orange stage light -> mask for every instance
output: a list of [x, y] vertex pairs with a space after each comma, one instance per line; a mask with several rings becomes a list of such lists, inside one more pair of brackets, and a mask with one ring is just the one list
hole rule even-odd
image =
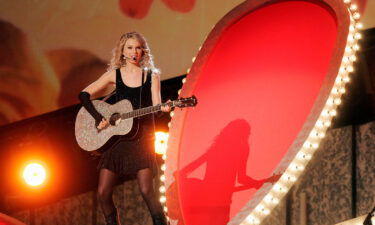
[[164, 155], [166, 153], [168, 140], [169, 136], [169, 133], [158, 131], [160, 132], [155, 132], [155, 144], [154, 142], [155, 148], [155, 152], [158, 154]]
[[23, 177], [25, 181], [28, 185], [36, 187], [37, 186], [39, 186], [45, 182], [46, 178], [47, 175], [46, 170], [41, 164], [37, 163], [30, 163], [24, 168], [23, 173]]

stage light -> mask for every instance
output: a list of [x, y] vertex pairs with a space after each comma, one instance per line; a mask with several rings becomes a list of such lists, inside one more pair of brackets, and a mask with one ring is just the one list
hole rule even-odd
[[252, 215], [249, 215], [246, 219], [247, 222], [251, 224], [260, 224], [260, 220], [256, 217]]
[[351, 4], [350, 9], [350, 10], [354, 10], [354, 11], [358, 9], [358, 6], [355, 4]]
[[361, 23], [356, 23], [355, 27], [358, 29], [362, 29], [363, 28], [363, 24]]
[[166, 202], [166, 198], [167, 197], [164, 196], [160, 197], [160, 201], [161, 203], [165, 203]]
[[360, 19], [360, 14], [358, 13], [354, 13], [353, 16], [353, 18], [357, 20]]
[[355, 39], [353, 35], [349, 35], [348, 38], [348, 42], [352, 42], [351, 43], [355, 41]]
[[346, 55], [343, 59], [344, 64], [345, 63], [349, 63], [350, 62], [350, 58], [347, 56]]
[[159, 190], [161, 193], [165, 193], [166, 191], [166, 190], [165, 186], [161, 186], [159, 189]]
[[334, 102], [336, 105], [340, 105], [341, 103], [341, 99], [337, 98], [334, 100]]
[[161, 169], [163, 171], [167, 170], [166, 169], [166, 165], [164, 164], [162, 164]]
[[155, 152], [158, 154], [162, 154], [163, 156], [166, 152], [167, 148], [167, 144], [169, 136], [169, 134], [165, 132], [155, 132], [155, 143], [154, 141], [155, 148]]
[[44, 182], [46, 178], [46, 171], [44, 167], [40, 164], [36, 163], [31, 163], [26, 166], [23, 173], [23, 177], [26, 183], [31, 186], [38, 186], [44, 183]]
[[351, 55], [350, 58], [351, 61], [353, 62], [357, 60], [356, 56], [355, 55]]

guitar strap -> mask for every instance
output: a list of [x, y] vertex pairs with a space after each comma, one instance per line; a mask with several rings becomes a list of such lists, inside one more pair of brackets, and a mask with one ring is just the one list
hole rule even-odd
[[[144, 83], [143, 80], [144, 82], [144, 72], [145, 72], [143, 69], [142, 74], [142, 82], [140, 90], [140, 96], [139, 103], [140, 101], [139, 108], [140, 110], [142, 107], [141, 102], [142, 104], [142, 91]], [[152, 86], [152, 71], [151, 69], [147, 71], [147, 75], [145, 76], [149, 77], [151, 84]], [[155, 124], [154, 113], [152, 113], [152, 118], [154, 133], [156, 132]]]
[[113, 91], [104, 98], [103, 99], [102, 101], [105, 101], [110, 97], [116, 93], [116, 90]]
[[142, 107], [142, 91], [144, 83], [144, 70], [142, 70], [142, 76], [140, 89], [139, 100], [139, 109], [143, 108]]
[[[142, 97], [144, 82], [144, 78], [145, 70], [142, 70], [142, 76], [140, 89], [139, 98], [139, 109], [143, 108], [142, 107]], [[114, 94], [117, 92], [115, 90], [112, 92], [103, 99], [103, 101], [105, 101]], [[150, 70], [147, 71], [147, 75], [145, 76], [149, 76], [151, 80], [150, 82], [152, 82], [152, 76], [151, 78], [152, 72], [151, 68]], [[152, 117], [154, 130], [154, 134], [156, 130], [155, 125], [154, 113], [153, 112]]]
[[[155, 113], [152, 113], [152, 121], [153, 125], [154, 135], [154, 137], [156, 132], [155, 117]], [[147, 74], [147, 76], [151, 77], [150, 78], [151, 86], [152, 84], [152, 70], [150, 69]], [[152, 92], [151, 95], [152, 97]]]

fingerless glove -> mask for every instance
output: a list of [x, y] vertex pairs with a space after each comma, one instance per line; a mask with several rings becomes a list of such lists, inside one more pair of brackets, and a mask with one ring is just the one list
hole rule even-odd
[[81, 102], [83, 106], [90, 114], [95, 120], [95, 123], [96, 127], [97, 127], [103, 118], [103, 117], [95, 108], [90, 99], [90, 94], [87, 92], [83, 91], [82, 93], [81, 91], [78, 97]]

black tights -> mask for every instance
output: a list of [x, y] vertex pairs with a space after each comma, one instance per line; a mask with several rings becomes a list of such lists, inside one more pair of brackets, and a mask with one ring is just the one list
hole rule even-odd
[[[118, 175], [107, 169], [101, 169], [99, 176], [99, 182], [97, 196], [103, 212], [104, 216], [107, 216], [114, 212], [115, 208], [112, 197], [114, 187], [118, 179]], [[151, 169], [147, 168], [138, 171], [137, 176], [138, 186], [143, 198], [145, 201], [150, 212], [151, 216], [163, 214], [162, 206], [158, 199], [153, 187], [153, 178]]]

